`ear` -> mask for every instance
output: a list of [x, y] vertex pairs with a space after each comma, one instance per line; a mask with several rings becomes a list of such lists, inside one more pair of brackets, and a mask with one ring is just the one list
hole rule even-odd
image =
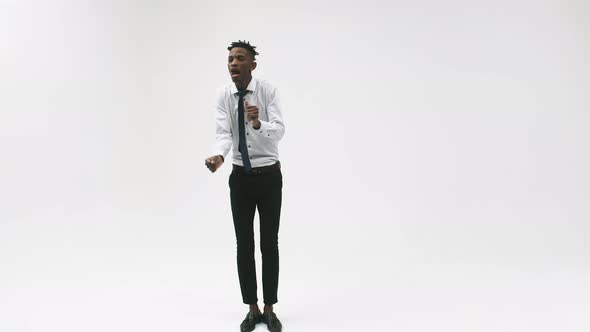
[[257, 63], [256, 62], [252, 62], [251, 69], [252, 72], [257, 66]]

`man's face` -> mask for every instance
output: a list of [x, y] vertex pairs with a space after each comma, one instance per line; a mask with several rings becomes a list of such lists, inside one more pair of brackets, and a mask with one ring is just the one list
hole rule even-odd
[[235, 47], [231, 49], [228, 58], [228, 68], [233, 82], [245, 82], [251, 78], [251, 71], [256, 68], [256, 64], [253, 60], [252, 56], [246, 49], [239, 47]]

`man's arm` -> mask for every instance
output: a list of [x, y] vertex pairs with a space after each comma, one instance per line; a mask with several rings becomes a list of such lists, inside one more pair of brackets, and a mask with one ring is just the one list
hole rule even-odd
[[258, 107], [246, 105], [248, 120], [251, 126], [255, 129], [255, 133], [272, 140], [279, 140], [284, 136], [285, 130], [282, 114], [282, 108], [278, 91], [275, 87], [269, 96], [269, 100], [267, 107], [268, 121], [263, 121], [258, 118]]
[[216, 105], [216, 113], [215, 117], [216, 123], [216, 139], [215, 148], [213, 156], [206, 159], [206, 167], [212, 172], [214, 172], [223, 164], [224, 160], [232, 146], [232, 141], [231, 122], [229, 112], [226, 107], [224, 96], [225, 98], [224, 90], [219, 92]]

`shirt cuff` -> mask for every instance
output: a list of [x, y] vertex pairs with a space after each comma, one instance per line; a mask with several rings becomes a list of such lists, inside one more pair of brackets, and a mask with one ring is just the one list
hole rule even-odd
[[223, 158], [225, 162], [226, 158], [226, 157], [229, 153], [229, 149], [226, 151], [219, 149], [217, 149], [213, 151], [213, 156], [221, 155]]
[[268, 138], [273, 138], [274, 136], [272, 130], [269, 130], [270, 126], [270, 123], [266, 121], [259, 120], [261, 124], [259, 129], [254, 129], [254, 127], [252, 127], [252, 131], [256, 133], [258, 136], [262, 136]]

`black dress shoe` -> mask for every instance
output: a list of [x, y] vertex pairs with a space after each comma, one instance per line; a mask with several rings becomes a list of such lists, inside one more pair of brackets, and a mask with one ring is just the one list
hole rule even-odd
[[241, 332], [250, 332], [254, 330], [255, 328], [256, 324], [262, 322], [262, 315], [259, 311], [258, 313], [249, 312], [241, 324], [240, 327]]
[[282, 324], [281, 323], [274, 312], [269, 312], [271, 313], [264, 313], [262, 316], [262, 321], [266, 324], [269, 331], [274, 332], [281, 332], [282, 328]]

